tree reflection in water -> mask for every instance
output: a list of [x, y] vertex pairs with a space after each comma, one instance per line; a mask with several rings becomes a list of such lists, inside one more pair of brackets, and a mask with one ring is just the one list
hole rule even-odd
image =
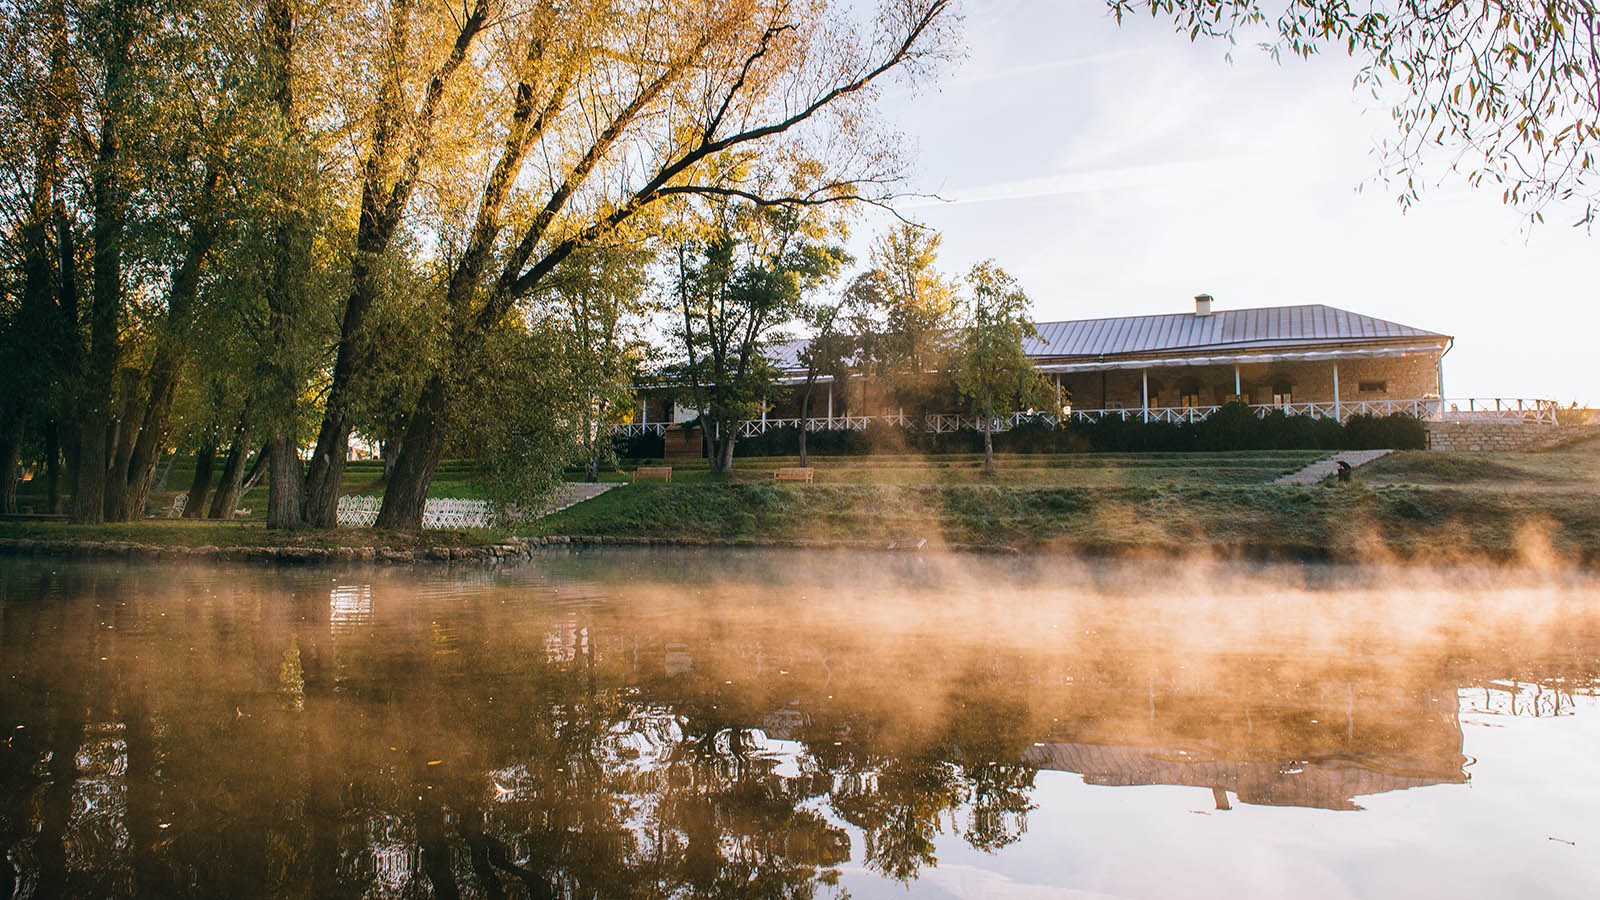
[[1430, 591], [1430, 608], [1358, 585], [1330, 591], [1295, 573], [1244, 573], [1199, 603], [1191, 591], [1109, 583], [1100, 576], [1006, 570], [951, 572], [848, 556], [811, 569], [812, 557], [625, 553], [589, 558], [554, 557], [523, 572], [341, 573], [44, 563], [9, 564], [0, 580], [6, 741], [0, 748], [0, 897], [809, 897], [842, 893], [841, 869], [852, 864], [907, 882], [934, 865], [941, 835], [996, 853], [1026, 834], [1038, 769], [1064, 769], [1099, 784], [1190, 784], [1249, 802], [1353, 809], [1360, 794], [1465, 780], [1457, 691], [1527, 689], [1500, 707], [1560, 713], [1575, 686], [1594, 685], [1600, 626], [1558, 584], [1543, 595], [1544, 615], [1496, 615], [1494, 593]]

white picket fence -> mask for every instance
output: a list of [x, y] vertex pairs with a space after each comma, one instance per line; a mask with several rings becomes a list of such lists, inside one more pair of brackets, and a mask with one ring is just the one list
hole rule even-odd
[[[422, 521], [423, 529], [489, 528], [495, 523], [495, 512], [491, 504], [482, 500], [444, 498], [426, 500]], [[347, 495], [339, 499], [336, 514], [337, 524], [341, 526], [373, 526], [382, 504], [382, 497]]]

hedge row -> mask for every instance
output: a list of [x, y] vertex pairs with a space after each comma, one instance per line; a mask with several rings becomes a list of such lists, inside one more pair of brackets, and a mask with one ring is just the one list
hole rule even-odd
[[[994, 435], [995, 451], [1011, 453], [1053, 453], [1098, 451], [1167, 452], [1286, 449], [1424, 449], [1427, 433], [1421, 421], [1399, 412], [1386, 416], [1357, 415], [1341, 422], [1273, 410], [1262, 416], [1243, 404], [1229, 404], [1203, 420], [1191, 423], [1147, 422], [1132, 413], [1126, 418], [1111, 418], [1054, 426], [1041, 422], [1027, 423]], [[820, 456], [904, 452], [937, 453], [981, 453], [984, 436], [972, 428], [938, 434], [914, 431], [875, 422], [862, 431], [839, 430], [810, 433], [807, 440], [807, 451]], [[735, 449], [739, 456], [786, 456], [798, 453], [798, 428], [779, 427], [740, 442]], [[662, 457], [663, 439], [655, 434], [616, 440], [618, 456], [631, 459], [654, 459]]]

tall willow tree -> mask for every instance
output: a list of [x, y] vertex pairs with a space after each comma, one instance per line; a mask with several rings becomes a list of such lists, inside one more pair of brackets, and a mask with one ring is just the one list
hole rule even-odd
[[452, 5], [422, 4], [420, 0], [392, 0], [386, 8], [387, 30], [381, 53], [374, 61], [379, 83], [366, 126], [366, 145], [360, 156], [358, 210], [348, 296], [345, 300], [325, 408], [307, 478], [304, 514], [311, 525], [333, 527], [343, 473], [360, 394], [368, 385], [376, 365], [366, 327], [383, 289], [384, 259], [401, 228], [420, 178], [436, 164], [437, 132], [448, 123], [449, 92], [463, 73], [475, 42], [487, 27], [490, 15], [503, 13], [492, 0], [478, 0], [459, 12]]
[[96, 3], [32, 0], [8, 5], [0, 45], [0, 78], [6, 98], [0, 146], [6, 258], [22, 276], [17, 321], [25, 345], [22, 401], [0, 410], [4, 436], [29, 423], [46, 431], [44, 459], [53, 485], [62, 454], [73, 474], [73, 517], [80, 522], [140, 515], [157, 459], [163, 448], [208, 261], [224, 232], [239, 109], [230, 93], [242, 63], [228, 29], [238, 18], [234, 4], [209, 0], [155, 4], [146, 0], [106, 0]]
[[900, 171], [901, 159], [870, 115], [876, 84], [891, 73], [917, 74], [946, 49], [954, 17], [948, 0], [886, 0], [865, 25], [821, 0], [717, 0], [703, 5], [654, 0], [591, 0], [567, 5], [536, 3], [522, 15], [503, 15], [496, 45], [507, 49], [492, 71], [508, 101], [486, 124], [500, 146], [490, 157], [460, 245], [444, 279], [445, 349], [415, 403], [377, 523], [381, 527], [415, 529], [452, 425], [453, 388], [476, 363], [491, 331], [575, 250], [603, 238], [650, 208], [695, 196], [741, 197], [760, 204], [812, 204], [881, 196]]

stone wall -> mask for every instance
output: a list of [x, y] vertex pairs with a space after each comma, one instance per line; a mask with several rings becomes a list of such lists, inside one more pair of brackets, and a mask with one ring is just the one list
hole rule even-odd
[[1569, 429], [1553, 425], [1491, 423], [1427, 422], [1428, 449], [1444, 451], [1521, 451], [1542, 449], [1563, 441], [1572, 436]]

